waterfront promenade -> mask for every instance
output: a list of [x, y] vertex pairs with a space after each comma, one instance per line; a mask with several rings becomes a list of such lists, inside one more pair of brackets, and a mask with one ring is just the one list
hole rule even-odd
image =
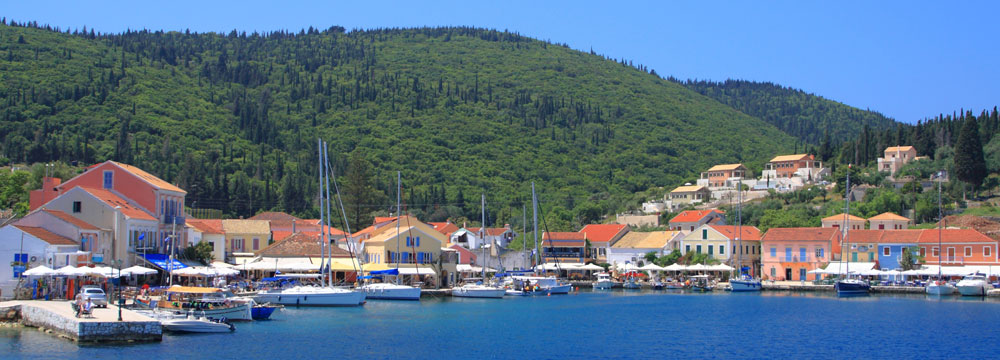
[[94, 308], [91, 316], [76, 317], [69, 301], [18, 300], [0, 302], [0, 310], [6, 311], [13, 310], [19, 312], [19, 322], [24, 325], [50, 330], [59, 336], [80, 342], [115, 342], [158, 341], [162, 340], [162, 329], [160, 323], [156, 320], [127, 309], [121, 311], [122, 321], [118, 321], [118, 306], [110, 305], [106, 308]]

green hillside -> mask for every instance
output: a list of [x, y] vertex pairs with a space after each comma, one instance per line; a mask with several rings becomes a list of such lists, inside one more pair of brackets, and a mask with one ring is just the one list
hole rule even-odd
[[687, 81], [681, 83], [688, 88], [732, 107], [746, 114], [759, 118], [800, 139], [807, 143], [818, 145], [823, 141], [823, 137], [828, 134], [833, 144], [848, 139], [853, 139], [863, 132], [866, 126], [873, 130], [883, 130], [892, 128], [897, 124], [894, 120], [874, 111], [859, 109], [800, 90], [782, 86], [768, 82], [755, 82], [740, 80], [728, 80], [724, 82], [698, 81]]
[[537, 181], [551, 227], [562, 228], [592, 221], [642, 199], [634, 193], [693, 180], [712, 164], [742, 161], [758, 167], [775, 154], [792, 150], [795, 139], [774, 127], [669, 81], [621, 63], [513, 33], [469, 28], [392, 29], [344, 32], [342, 28], [261, 34], [205, 34], [143, 31], [112, 35], [60, 32], [43, 28], [2, 25], [0, 31], [0, 133], [4, 157], [15, 163], [78, 161], [83, 164], [113, 159], [138, 165], [188, 190], [187, 206], [221, 209], [231, 216], [250, 215], [266, 208], [313, 214], [317, 136], [328, 140], [338, 175], [347, 172], [351, 153], [371, 164], [372, 185], [382, 193], [353, 202], [361, 212], [382, 211], [393, 203], [395, 171], [403, 171], [404, 199], [410, 209], [428, 220], [461, 217], [478, 218], [478, 195], [486, 191], [492, 217], [498, 224], [520, 217], [520, 205], [528, 198], [530, 181]]

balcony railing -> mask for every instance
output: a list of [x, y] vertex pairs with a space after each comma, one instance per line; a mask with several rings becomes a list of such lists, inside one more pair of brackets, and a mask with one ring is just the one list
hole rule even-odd
[[822, 257], [817, 258], [813, 257], [807, 255], [806, 257], [796, 256], [790, 256], [792, 257], [785, 256], [775, 257], [780, 262], [814, 262], [818, 259], [820, 261], [824, 261]]

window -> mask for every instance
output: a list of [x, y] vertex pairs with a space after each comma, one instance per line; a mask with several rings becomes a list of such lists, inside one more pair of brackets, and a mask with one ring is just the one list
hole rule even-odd
[[972, 255], [972, 248], [970, 247], [965, 247], [965, 257], [971, 257]]
[[241, 250], [241, 252], [244, 248], [244, 239], [240, 238], [237, 238], [233, 239], [233, 250]]
[[983, 254], [986, 258], [987, 257], [991, 256], [991, 248], [988, 246], [987, 246], [983, 248]]
[[72, 208], [73, 213], [80, 213], [82, 210], [82, 205], [80, 201], [74, 201], [72, 207], [73, 205], [73, 210]]
[[702, 251], [702, 246], [700, 245], [696, 245], [696, 253], [700, 254]]
[[919, 252], [920, 256], [925, 257], [926, 255], [926, 248], [921, 247], [919, 250]]
[[787, 262], [791, 257], [792, 259], [792, 248], [788, 247], [786, 248], [785, 249], [785, 256]]
[[[20, 262], [24, 266], [23, 270], [27, 270], [28, 256], [26, 253], [14, 253], [14, 262]], [[24, 271], [17, 271], [22, 269], [18, 267], [14, 267], [15, 270], [12, 277], [17, 278], [21, 277], [21, 273]]]
[[853, 252], [852, 255], [852, 260], [850, 261], [857, 262], [858, 260], [858, 254], [857, 252]]
[[253, 250], [255, 250], [255, 251], [259, 249], [259, 238], [253, 238], [252, 241]]
[[890, 256], [891, 252], [889, 247], [887, 246], [883, 248], [883, 255], [886, 256]]
[[770, 256], [772, 257], [776, 257], [776, 249], [777, 248], [773, 247], [771, 248], [770, 249]]
[[806, 261], [807, 257], [806, 252], [807, 254], [807, 251], [805, 247], [801, 247], [800, 250], [799, 254], [800, 258], [799, 261]]
[[771, 269], [770, 267], [770, 275], [773, 279], [776, 275], [776, 268], [772, 267]]
[[111, 171], [104, 171], [103, 174], [103, 188], [106, 189], [112, 189], [113, 185], [113, 172]]
[[885, 228], [885, 225], [883, 224], [879, 224], [878, 227], [879, 230], [881, 230]]
[[720, 245], [719, 248], [719, 253], [720, 255], [724, 255], [725, 253], [725, 247], [724, 245]]
[[691, 251], [690, 246], [691, 245], [685, 245], [685, 253], [689, 253]]
[[932, 250], [932, 255], [935, 257], [939, 257], [940, 255], [939, 248], [935, 247], [933, 247]]
[[708, 245], [708, 253], [709, 255], [713, 255], [713, 245]]
[[702, 232], [702, 239], [707, 239], [707, 229], [703, 229]]

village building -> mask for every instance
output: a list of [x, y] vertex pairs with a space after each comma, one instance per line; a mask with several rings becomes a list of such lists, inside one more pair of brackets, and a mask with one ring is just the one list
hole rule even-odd
[[820, 279], [822, 275], [816, 274], [809, 280], [807, 272], [824, 267], [831, 261], [840, 261], [840, 245], [841, 233], [837, 228], [827, 228], [771, 228], [761, 238], [761, 258], [762, 274], [765, 279], [803, 281]]
[[593, 259], [593, 248], [587, 249], [587, 234], [580, 232], [543, 232], [540, 253], [542, 263], [555, 262], [566, 262], [583, 263], [589, 259]]
[[634, 264], [644, 259], [646, 254], [651, 252], [655, 253], [657, 257], [663, 256], [669, 253], [668, 244], [672, 241], [678, 241], [682, 235], [679, 231], [667, 231], [637, 232], [633, 231], [626, 234], [608, 249], [607, 262], [612, 265], [629, 263]]
[[[688, 233], [681, 238], [680, 243], [682, 254], [692, 253], [706, 254], [723, 264], [727, 264], [735, 268], [748, 267], [751, 274], [756, 274], [760, 264], [760, 248], [761, 232], [755, 226], [741, 226], [738, 233], [736, 225], [713, 225], [705, 224]], [[742, 258], [742, 262], [737, 261]]]
[[675, 188], [667, 195], [668, 209], [674, 209], [689, 205], [695, 205], [703, 202], [707, 202], [711, 200], [711, 191], [707, 187], [699, 185], [686, 185]]
[[936, 265], [940, 261], [943, 266], [973, 265], [998, 265], [998, 240], [989, 237], [973, 229], [943, 229], [939, 233], [938, 229], [924, 229], [918, 239], [919, 254], [924, 257], [924, 263]]
[[[846, 218], [844, 213], [833, 215], [821, 219], [821, 226], [824, 228], [836, 228], [844, 230], [858, 230], [865, 229], [866, 219], [853, 215], [847, 215]], [[845, 229], [845, 220], [846, 220], [847, 225]]]
[[739, 182], [746, 178], [748, 170], [743, 164], [724, 164], [714, 166], [703, 172], [697, 182], [697, 185], [708, 187], [713, 190], [721, 188], [736, 188]]
[[233, 258], [238, 265], [243, 262], [234, 258], [240, 258], [253, 257], [254, 253], [269, 245], [271, 238], [271, 234], [268, 221], [262, 220], [230, 219], [224, 219], [222, 223], [225, 241], [226, 259]]
[[669, 229], [678, 231], [691, 232], [696, 228], [705, 224], [722, 225], [726, 225], [726, 219], [723, 211], [716, 209], [711, 209], [707, 210], [689, 210], [683, 211], [669, 221]]
[[226, 257], [226, 240], [221, 219], [188, 219], [186, 223], [188, 227], [188, 238], [193, 246], [205, 241], [212, 246], [212, 259], [218, 261], [225, 261]]
[[919, 248], [917, 248], [920, 236], [924, 230], [915, 229], [913, 230], [884, 230], [878, 242], [878, 260], [879, 268], [884, 271], [902, 269], [902, 255], [905, 250], [915, 251], [913, 258], [916, 259], [919, 255]]
[[87, 264], [89, 260], [89, 254], [80, 252], [80, 243], [68, 237], [54, 233], [41, 227], [11, 224], [0, 228], [0, 256], [13, 261], [0, 267], [0, 295], [6, 298], [11, 296], [17, 284], [21, 273], [28, 269], [43, 265], [53, 269], [68, 265], [74, 266]]
[[891, 177], [902, 168], [902, 166], [916, 159], [917, 157], [917, 150], [912, 146], [892, 146], [885, 149], [883, 157], [877, 159], [877, 167], [879, 171], [889, 172]]
[[621, 224], [590, 224], [583, 227], [579, 232], [586, 234], [586, 237], [589, 242], [591, 247], [594, 251], [591, 257], [600, 262], [607, 262], [607, 253], [609, 248], [631, 230], [629, 226]]
[[867, 219], [869, 223], [869, 228], [879, 230], [894, 230], [907, 229], [912, 225], [912, 221], [908, 218], [901, 216], [891, 212], [886, 212]]
[[[391, 221], [391, 226], [384, 226], [383, 229], [393, 229], [393, 231], [380, 231], [363, 241], [363, 251], [362, 255], [366, 271], [385, 270], [398, 267], [400, 275], [404, 275], [409, 283], [421, 282], [436, 287], [447, 287], [457, 282], [457, 263], [459, 255], [454, 249], [446, 248], [447, 238], [427, 224], [409, 216], [405, 216], [399, 219]], [[400, 222], [400, 228], [398, 232], [394, 230], [396, 221]]]

